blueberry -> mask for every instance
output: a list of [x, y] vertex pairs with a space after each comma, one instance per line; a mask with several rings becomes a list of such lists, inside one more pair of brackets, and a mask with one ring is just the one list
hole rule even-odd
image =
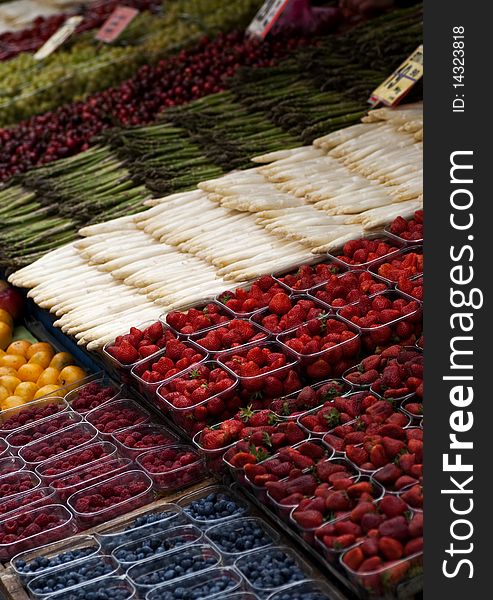
[[243, 510], [233, 499], [222, 493], [212, 493], [207, 496], [191, 503], [183, 510], [193, 518], [200, 521], [211, 521], [233, 516], [241, 513]]
[[257, 548], [261, 548], [267, 546], [272, 543], [272, 539], [266, 534], [262, 526], [256, 521], [244, 521], [240, 523], [237, 521], [224, 525], [210, 533], [210, 537], [214, 543], [218, 546], [221, 551], [232, 554], [239, 554]]
[[256, 587], [262, 589], [271, 589], [279, 587], [305, 579], [304, 574], [292, 558], [279, 549], [263, 552], [260, 556], [256, 553], [247, 556], [241, 560], [239, 567], [247, 579]]

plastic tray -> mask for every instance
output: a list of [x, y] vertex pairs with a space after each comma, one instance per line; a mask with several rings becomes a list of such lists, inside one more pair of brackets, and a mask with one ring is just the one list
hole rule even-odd
[[57, 494], [51, 488], [43, 487], [38, 487], [21, 493], [1, 501], [0, 504], [0, 521], [22, 512], [25, 512], [37, 507], [57, 503], [59, 500]]
[[[224, 308], [222, 304], [212, 301], [207, 304], [202, 303], [198, 305], [194, 303], [186, 305], [182, 308], [176, 311], [170, 311], [175, 313], [176, 312], [188, 315], [188, 312], [192, 309], [194, 309], [202, 312], [204, 308], [210, 304], [214, 305], [218, 310], [218, 314], [227, 318], [227, 322], [231, 320], [231, 312]], [[166, 324], [169, 328], [178, 338], [185, 339], [189, 338], [190, 335], [203, 334], [214, 327], [222, 325], [223, 323], [208, 325], [205, 326], [192, 332], [183, 333], [169, 324], [167, 318], [168, 314], [162, 314], [159, 318], [160, 321]]]
[[123, 384], [118, 386], [106, 377], [100, 377], [75, 389], [67, 394], [65, 398], [71, 409], [80, 414], [87, 414], [91, 409], [82, 408], [77, 406], [77, 401], [81, 391], [86, 390], [90, 386], [98, 385], [102, 388], [112, 388], [114, 394], [93, 408], [97, 408], [120, 397], [123, 393], [124, 388]]
[[[29, 490], [37, 488], [41, 486], [41, 481], [37, 474], [31, 471], [25, 470], [12, 473], [0, 477], [0, 501], [4, 501], [6, 499]], [[4, 488], [5, 485], [14, 486], [9, 489]], [[20, 490], [18, 486], [23, 485], [24, 489]]]
[[[85, 415], [85, 420], [94, 427], [99, 433], [99, 437], [108, 441], [112, 440], [112, 434], [118, 431], [149, 422], [152, 419], [150, 413], [133, 400], [127, 399], [118, 399], [92, 410]], [[121, 410], [132, 410], [132, 414], [127, 420], [125, 424], [120, 425], [114, 422], [118, 418]], [[105, 424], [102, 421], [103, 417], [108, 414], [113, 418]]]
[[21, 552], [30, 549], [38, 547], [43, 543], [51, 543], [70, 536], [77, 532], [77, 527], [73, 515], [63, 506], [59, 504], [54, 504], [36, 508], [0, 521], [0, 534], [4, 533], [12, 527], [14, 523], [21, 521], [31, 522], [43, 514], [57, 517], [57, 523], [47, 528], [46, 525], [37, 533], [15, 540], [6, 542], [5, 539], [0, 545], [0, 560], [6, 561]]
[[[125, 571], [134, 564], [142, 561], [156, 558], [176, 549], [200, 543], [203, 537], [203, 533], [200, 529], [193, 525], [182, 525], [168, 530], [152, 534], [140, 540], [128, 542], [119, 546], [113, 550], [112, 555]], [[154, 553], [141, 553], [136, 555], [134, 560], [129, 560], [128, 553], [135, 553], [144, 545], [148, 546]], [[162, 549], [151, 548], [157, 544]], [[163, 548], [162, 544], [166, 545]]]
[[108, 591], [119, 590], [119, 598], [122, 600], [134, 600], [137, 596], [135, 588], [132, 583], [123, 576], [106, 576], [103, 581], [97, 580], [79, 585], [68, 591], [60, 592], [54, 595], [50, 595], [46, 600], [86, 600], [91, 597], [97, 597], [98, 592], [100, 592], [102, 584], [104, 584], [104, 591]]
[[[88, 444], [96, 440], [98, 431], [88, 423], [82, 422], [67, 428], [60, 432], [55, 433], [35, 442], [30, 443], [19, 450], [19, 456], [24, 459], [29, 468], [34, 468], [39, 464], [55, 456], [59, 458], [75, 448]], [[74, 434], [79, 436], [79, 442], [74, 443], [73, 438]], [[61, 453], [58, 449], [59, 445], [64, 449]], [[31, 451], [35, 453], [36, 457], [30, 455]]]
[[[229, 567], [223, 567], [219, 568], [214, 568], [204, 573], [195, 574], [184, 577], [179, 582], [174, 582], [163, 584], [148, 592], [145, 597], [146, 600], [181, 600], [184, 596], [181, 590], [186, 590], [190, 594], [200, 594], [201, 590], [204, 590], [204, 595], [199, 597], [209, 600], [218, 599], [225, 600], [231, 598], [235, 598], [236, 594], [229, 596], [223, 596], [229, 592], [233, 592], [241, 588], [243, 581], [239, 573], [235, 570]], [[250, 600], [249, 595], [247, 593], [242, 600]], [[211, 585], [216, 591], [211, 593]], [[252, 595], [252, 600], [256, 600], [256, 596]], [[238, 596], [238, 600], [242, 598], [241, 593]]]
[[387, 235], [384, 231], [376, 232], [365, 236], [365, 239], [374, 240], [380, 240], [395, 247], [396, 249], [377, 259], [363, 263], [355, 264], [351, 264], [344, 261], [339, 258], [334, 254], [328, 253], [327, 256], [331, 262], [345, 270], [364, 270], [370, 267], [381, 263], [398, 254], [403, 245], [394, 238]]
[[[219, 485], [213, 485], [192, 493], [180, 499], [178, 504], [183, 510], [188, 520], [199, 527], [206, 529], [215, 524], [224, 523], [236, 518], [246, 516], [250, 509], [248, 505], [233, 489], [224, 487]], [[228, 516], [216, 518], [209, 518], [205, 515], [198, 517], [191, 514], [188, 508], [193, 502], [206, 498], [212, 494], [221, 494], [234, 501], [238, 508], [234, 513]]]
[[26, 469], [26, 463], [20, 457], [16, 456], [7, 456], [4, 458], [0, 459], [0, 478], [5, 475], [17, 472]]
[[[112, 434], [112, 441], [118, 449], [119, 454], [134, 459], [142, 453], [159, 448], [177, 443], [180, 439], [164, 426], [151, 424], [142, 424]], [[125, 439], [132, 434], [138, 434], [143, 436], [152, 435], [159, 435], [163, 436], [163, 442], [156, 445], [145, 446], [141, 447], [133, 447], [126, 444]]]
[[[187, 520], [183, 512], [182, 508], [175, 504], [170, 503], [159, 507], [146, 510], [140, 513], [133, 521], [111, 525], [101, 528], [95, 535], [105, 552], [110, 553], [117, 547], [123, 544], [142, 539], [159, 532], [166, 531], [179, 525], [186, 524]], [[153, 522], [139, 525], [134, 524], [140, 520], [151, 518], [152, 515], [155, 515]]]
[[[353, 270], [344, 272], [337, 276], [337, 279], [342, 281], [346, 280], [354, 275], [358, 276], [364, 273], [369, 273], [372, 277], [375, 284], [382, 284], [382, 289], [372, 294], [363, 294], [371, 298], [372, 297], [388, 289], [389, 287], [388, 281], [373, 272], [362, 269], [355, 269]], [[329, 284], [333, 282], [326, 282], [310, 289], [308, 296], [312, 297], [325, 306], [329, 307], [331, 310], [336, 311], [343, 306], [359, 302], [361, 298], [354, 301], [345, 301], [344, 304], [333, 305], [333, 299], [330, 303], [317, 295], [318, 294], [324, 292]], [[355, 287], [351, 289], [360, 289]]]
[[[89, 528], [114, 518], [122, 514], [127, 513], [153, 501], [154, 497], [152, 480], [142, 471], [129, 471], [96, 484], [75, 493], [68, 498], [67, 503], [74, 514], [79, 524], [85, 528]], [[127, 487], [135, 482], [142, 483], [145, 487], [143, 491], [126, 499], [101, 510], [93, 512], [85, 512], [79, 511], [76, 507], [77, 502], [82, 499], [94, 494], [96, 495], [101, 493], [102, 487], [113, 486]]]
[[38, 441], [48, 436], [59, 432], [82, 421], [82, 417], [73, 411], [65, 411], [61, 413], [53, 415], [17, 430], [13, 431], [7, 436], [6, 440], [10, 447], [12, 453], [18, 454], [19, 449], [34, 441]]
[[17, 415], [28, 415], [33, 412], [36, 413], [38, 409], [45, 407], [52, 404], [54, 409], [53, 414], [59, 413], [68, 410], [69, 406], [63, 397], [49, 397], [49, 396], [42, 399], [33, 401], [21, 406], [2, 411], [0, 411], [0, 436], [5, 437], [13, 431], [47, 417], [39, 416], [37, 419], [35, 415], [30, 423], [26, 422], [19, 427], [14, 428], [10, 427], [8, 421], [13, 417]]
[[[404, 257], [408, 254], [414, 253], [423, 255], [423, 247], [418, 245], [419, 246], [410, 246], [403, 249], [397, 254], [390, 257], [390, 261]], [[389, 258], [385, 258], [387, 259], [373, 266], [369, 270], [371, 273], [376, 275], [389, 284], [389, 286], [395, 286], [398, 280], [389, 278], [379, 274], [378, 271], [381, 266], [389, 262]], [[423, 271], [418, 271], [406, 279], [412, 279], [423, 275]]]
[[[98, 554], [101, 550], [101, 546], [94, 536], [89, 535], [71, 537], [63, 543], [57, 544], [57, 548], [53, 548], [52, 544], [48, 544], [35, 549], [22, 552], [11, 559], [10, 563], [18, 578], [23, 582], [31, 580], [37, 576], [46, 574], [56, 569], [65, 564], [77, 562]], [[74, 550], [79, 550], [84, 548], [88, 549], [87, 555], [74, 561], [69, 559], [70, 553]], [[18, 561], [22, 561], [26, 565], [36, 563], [36, 571], [27, 573], [20, 568]], [[60, 557], [61, 564], [53, 566], [42, 566], [48, 561], [44, 559], [52, 559], [56, 557]]]
[[[221, 565], [221, 556], [212, 546], [201, 544], [179, 548], [164, 555], [134, 565], [127, 570], [127, 576], [134, 585], [140, 594], [143, 595], [161, 583], [165, 583], [178, 580], [187, 575], [196, 574]], [[175, 578], [171, 573], [170, 569], [175, 569], [178, 568], [178, 575]], [[145, 579], [147, 577], [151, 577], [152, 581]], [[173, 574], [177, 573], [175, 570]]]
[[[187, 487], [204, 479], [207, 475], [207, 470], [205, 467], [204, 460], [191, 446], [179, 445], [173, 445], [160, 449], [147, 451], [141, 454], [137, 457], [136, 462], [139, 466], [152, 480], [154, 485], [154, 489], [160, 493], [169, 493]], [[195, 455], [195, 461], [173, 469], [168, 470], [165, 466], [157, 468], [145, 466], [146, 461], [155, 457], [162, 457], [169, 455], [175, 454], [175, 460], [184, 455], [190, 453]]]
[[[262, 327], [250, 319], [248, 322], [252, 327], [255, 333], [252, 337], [259, 336], [259, 339], [248, 341], [234, 347], [225, 348], [220, 350], [216, 350], [208, 349], [199, 342], [204, 338], [206, 334], [217, 329], [225, 328], [225, 324], [220, 324], [210, 328], [207, 330], [196, 334], [190, 335], [188, 339], [190, 343], [197, 347], [200, 352], [209, 353], [211, 358], [216, 360], [221, 356], [227, 352], [229, 352], [234, 349], [241, 349], [253, 346], [260, 341], [265, 341], [272, 335]], [[238, 321], [246, 321], [243, 319], [234, 319], [228, 323], [232, 323]]]

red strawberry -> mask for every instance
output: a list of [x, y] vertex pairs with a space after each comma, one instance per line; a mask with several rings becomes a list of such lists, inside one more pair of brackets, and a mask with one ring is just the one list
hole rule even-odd
[[383, 564], [382, 559], [378, 556], [372, 556], [366, 559], [360, 566], [358, 570], [359, 573], [370, 573], [380, 568]]
[[406, 503], [402, 499], [397, 496], [393, 495], [385, 495], [381, 500], [379, 505], [381, 510], [387, 517], [392, 518], [403, 514], [408, 509]]
[[398, 541], [390, 537], [385, 536], [380, 538], [378, 542], [379, 550], [387, 560], [398, 560], [404, 555], [404, 550], [402, 544]]
[[378, 554], [378, 540], [374, 537], [370, 538], [366, 538], [364, 542], [362, 543], [361, 547], [365, 555], [370, 557]]
[[130, 342], [124, 339], [118, 347], [111, 347], [110, 350], [114, 348], [113, 352], [115, 357], [120, 363], [125, 364], [130, 364], [134, 363], [140, 359], [140, 356], [136, 349], [132, 346]]
[[307, 510], [303, 511], [296, 511], [293, 515], [293, 517], [299, 525], [305, 529], [313, 529], [320, 526], [323, 522], [323, 517], [321, 513], [315, 510]]
[[349, 510], [351, 504], [348, 496], [345, 492], [341, 491], [333, 491], [326, 499], [326, 506], [327, 510], [332, 511], [342, 511]]
[[289, 297], [286, 293], [280, 292], [275, 294], [272, 298], [269, 303], [269, 308], [270, 312], [278, 315], [282, 315], [288, 313], [292, 307], [292, 303]]
[[405, 443], [399, 440], [396, 440], [389, 437], [383, 437], [382, 442], [385, 452], [389, 459], [393, 459], [406, 448]]
[[374, 478], [380, 483], [385, 486], [394, 482], [403, 473], [394, 463], [389, 463], [380, 469], [375, 473]]
[[219, 430], [211, 430], [203, 434], [202, 439], [202, 446], [206, 449], [218, 449], [224, 447], [227, 443], [227, 438], [224, 432]]
[[343, 561], [346, 566], [355, 571], [357, 571], [365, 559], [362, 549], [360, 547], [356, 547], [344, 553]]
[[359, 523], [362, 519], [364, 515], [370, 512], [375, 512], [375, 505], [370, 502], [360, 502], [351, 512], [351, 520], [356, 523]]
[[389, 537], [393, 538], [397, 540], [404, 541], [409, 537], [409, 527], [405, 517], [403, 516], [399, 516], [389, 519], [381, 523], [378, 528], [379, 534], [384, 537]]
[[163, 327], [160, 322], [156, 322], [150, 326], [145, 329], [143, 333], [145, 338], [147, 338], [153, 342], [157, 341], [163, 334]]
[[423, 535], [423, 513], [416, 512], [414, 515], [409, 524], [409, 534], [412, 537], [418, 537]]
[[346, 448], [346, 452], [348, 459], [354, 463], [359, 466], [368, 461], [368, 454], [364, 448], [358, 446], [348, 445]]

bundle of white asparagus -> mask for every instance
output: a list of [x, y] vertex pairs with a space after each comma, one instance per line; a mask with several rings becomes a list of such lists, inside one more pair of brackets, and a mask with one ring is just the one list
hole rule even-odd
[[90, 349], [96, 349], [128, 329], [163, 313], [211, 298], [228, 288], [267, 273], [288, 271], [303, 263], [319, 260], [316, 255], [335, 250], [347, 241], [380, 229], [399, 215], [409, 217], [422, 206], [422, 105], [411, 105], [397, 110], [381, 109], [370, 112], [364, 123], [338, 131], [315, 141], [312, 146], [277, 152], [255, 158], [256, 168], [231, 174], [199, 184], [198, 189], [148, 201], [149, 208], [145, 212], [81, 229], [82, 239], [55, 251], [11, 276], [9, 281], [18, 286], [32, 288], [29, 294], [38, 304], [58, 316], [56, 324]]

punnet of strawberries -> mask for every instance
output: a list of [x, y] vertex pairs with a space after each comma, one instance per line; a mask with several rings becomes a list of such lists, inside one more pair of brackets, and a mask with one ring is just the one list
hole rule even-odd
[[97, 442], [83, 447], [68, 453], [64, 456], [60, 457], [55, 457], [36, 467], [36, 472], [43, 478], [51, 478], [88, 464], [104, 459], [106, 459], [116, 454], [116, 447], [112, 444], [108, 442]]
[[125, 399], [113, 401], [88, 413], [86, 417], [87, 422], [94, 426], [100, 433], [108, 434], [137, 425], [145, 423], [150, 420], [150, 415], [135, 402]]
[[169, 338], [163, 352], [135, 366], [132, 371], [132, 375], [136, 378], [139, 383], [139, 387], [142, 391], [152, 395], [156, 391], [159, 384], [194, 365], [203, 361], [206, 356], [206, 352], [196, 347], [175, 338]]
[[[365, 392], [356, 392], [343, 397], [337, 396], [327, 401], [318, 408], [300, 416], [299, 423], [309, 432], [313, 435], [321, 435], [331, 430], [340, 425], [353, 422], [355, 418], [367, 412], [371, 414], [378, 410], [379, 400], [376, 396]], [[385, 415], [389, 407], [391, 413], [393, 409], [389, 406], [388, 402], [384, 402]]]
[[370, 355], [362, 360], [357, 366], [344, 374], [345, 379], [355, 386], [370, 386], [373, 392], [385, 398], [395, 399], [415, 393], [419, 398], [423, 398], [423, 355], [417, 348], [392, 345], [385, 349], [379, 354]]
[[248, 462], [245, 466], [245, 473], [251, 484], [257, 487], [265, 487], [268, 482], [279, 481], [288, 478], [292, 479], [296, 477], [301, 476], [304, 472], [313, 471], [319, 463], [332, 458], [333, 452], [326, 447], [320, 440], [309, 440], [299, 444], [282, 448], [272, 457], [258, 464]]
[[225, 418], [234, 416], [240, 406], [240, 401], [236, 393], [237, 379], [216, 361], [206, 361], [187, 370], [182, 374], [176, 375], [160, 387], [158, 393], [158, 401], [178, 425], [193, 435], [211, 423], [216, 423], [219, 417]]
[[[388, 456], [399, 447], [401, 447], [393, 462], [388, 462], [373, 474], [373, 479], [381, 484], [389, 491], [398, 491], [415, 484], [421, 482], [423, 471], [423, 431], [420, 427], [412, 428], [406, 430], [406, 438], [403, 440], [395, 440], [386, 450]], [[395, 443], [397, 441], [401, 442], [399, 445]]]
[[348, 241], [343, 247], [342, 252], [334, 257], [352, 267], [365, 267], [380, 260], [388, 254], [398, 251], [401, 248], [388, 238], [383, 237], [375, 239], [357, 239]]
[[360, 301], [364, 297], [372, 296], [376, 294], [387, 290], [388, 286], [385, 282], [378, 279], [371, 273], [367, 271], [351, 271], [338, 275], [331, 275], [331, 278], [324, 284], [310, 291], [310, 294], [329, 305], [335, 309]]
[[169, 491], [179, 489], [196, 483], [203, 479], [206, 473], [203, 462], [198, 453], [192, 447], [175, 445], [163, 449], [155, 450], [151, 450], [142, 454], [137, 458], [137, 462], [149, 475], [153, 481], [155, 488], [161, 491]]
[[406, 399], [402, 404], [401, 409], [406, 413], [410, 415], [414, 418], [423, 418], [423, 402], [419, 400], [416, 396]]
[[408, 242], [413, 241], [423, 241], [423, 210], [417, 210], [414, 215], [414, 218], [410, 219], [406, 219], [400, 216], [395, 219], [388, 228], [389, 232], [399, 237]]
[[406, 488], [400, 492], [400, 498], [406, 502], [412, 509], [417, 510], [423, 510], [423, 487], [421, 483], [417, 483], [407, 488]]
[[423, 301], [424, 296], [423, 281], [423, 277], [419, 276], [409, 280], [406, 276], [401, 276], [397, 281], [396, 289], [418, 300]]
[[327, 309], [314, 300], [307, 297], [290, 297], [287, 293], [279, 292], [273, 296], [267, 308], [251, 318], [270, 333], [277, 334], [281, 333], [287, 330], [293, 329], [304, 323], [327, 313]]
[[50, 458], [87, 443], [95, 437], [97, 433], [95, 429], [84, 423], [80, 423], [75, 425], [22, 447], [19, 451], [19, 456], [24, 459], [27, 463], [40, 463]]
[[225, 306], [237, 316], [250, 316], [259, 309], [267, 307], [276, 294], [281, 293], [286, 296], [286, 291], [272, 276], [266, 275], [256, 280], [249, 289], [239, 288], [233, 291], [226, 291], [222, 293], [217, 297], [217, 301]]
[[339, 272], [338, 267], [331, 263], [321, 263], [313, 266], [309, 265], [302, 265], [295, 273], [291, 273], [283, 276], [277, 277], [277, 280], [282, 283], [293, 292], [306, 292], [311, 288], [330, 280], [333, 275]]
[[[282, 513], [285, 517], [305, 499], [322, 496], [326, 496], [328, 492], [334, 488], [338, 481], [356, 481], [358, 474], [356, 468], [343, 458], [332, 458], [327, 460], [322, 460], [317, 463], [313, 471], [301, 472], [297, 468], [293, 468], [288, 476], [278, 481], [267, 481], [265, 485], [269, 500], [282, 509]], [[252, 465], [245, 470], [250, 481], [254, 481], [258, 473], [261, 474], [260, 465]]]
[[351, 386], [342, 380], [337, 378], [324, 381], [304, 387], [300, 390], [289, 395], [272, 401], [270, 408], [279, 418], [296, 418], [307, 412], [332, 400], [337, 396], [341, 396], [352, 390]]
[[133, 326], [127, 334], [117, 337], [114, 342], [105, 347], [105, 352], [118, 361], [121, 365], [131, 365], [150, 356], [155, 354], [165, 347], [168, 341], [177, 337], [159, 321], [153, 323], [142, 329]]
[[419, 251], [406, 251], [394, 257], [380, 265], [376, 270], [379, 275], [394, 283], [398, 282], [402, 278], [411, 278], [423, 273], [423, 254], [421, 250]]
[[186, 311], [173, 311], [167, 314], [166, 318], [166, 322], [172, 330], [179, 334], [188, 335], [204, 331], [214, 326], [227, 323], [231, 318], [221, 306], [215, 303], [210, 303], [202, 308], [191, 308]]
[[109, 401], [117, 394], [117, 390], [112, 385], [104, 385], [98, 382], [92, 382], [71, 393], [70, 401], [70, 405], [73, 410], [81, 414], [86, 413], [95, 408]]
[[0, 423], [0, 430], [9, 431], [20, 428], [63, 411], [66, 410], [66, 405], [62, 402], [48, 402], [44, 401], [31, 407], [28, 405], [19, 409], [17, 407], [15, 413], [8, 417]]
[[290, 332], [281, 335], [277, 338], [281, 343], [298, 356], [303, 367], [303, 373], [313, 381], [318, 381], [332, 377], [338, 377], [351, 366], [353, 365], [360, 350], [360, 342], [359, 335], [354, 328], [336, 317], [323, 315], [314, 319]]
[[423, 531], [423, 513], [414, 513], [410, 514], [400, 514], [394, 517], [383, 520], [376, 528], [375, 535], [366, 539], [363, 543], [348, 550], [342, 556], [342, 564], [359, 583], [360, 585], [374, 593], [383, 593], [391, 585], [396, 585], [412, 573], [422, 569]]
[[195, 335], [190, 338], [206, 352], [213, 354], [219, 353], [224, 351], [243, 346], [247, 344], [265, 340], [269, 335], [262, 331], [256, 324], [246, 320], [234, 319], [218, 327], [213, 328], [202, 334]]
[[247, 405], [251, 403], [254, 409], [260, 409], [269, 404], [271, 400], [292, 393], [302, 387], [301, 381], [298, 372], [296, 359], [285, 352], [282, 346], [274, 342], [262, 342], [257, 345], [243, 350], [232, 351], [223, 355], [219, 359], [220, 363], [233, 371], [239, 378], [239, 394], [241, 401], [241, 405]]

